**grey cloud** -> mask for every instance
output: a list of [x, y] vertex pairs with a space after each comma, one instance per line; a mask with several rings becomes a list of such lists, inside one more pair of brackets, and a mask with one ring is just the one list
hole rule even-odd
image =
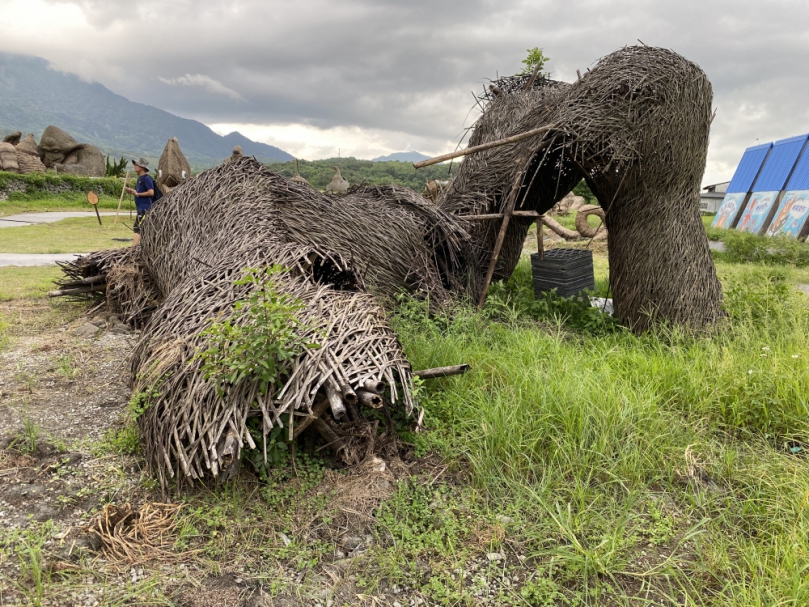
[[[552, 59], [548, 67], [555, 77], [568, 80], [606, 54], [639, 39], [648, 44], [669, 47], [699, 64], [712, 79], [718, 115], [713, 127], [709, 171], [731, 171], [746, 145], [809, 130], [807, 63], [809, 59], [808, 3], [793, 1], [712, 0], [672, 2], [649, 0], [492, 1], [476, 0], [385, 2], [366, 0], [276, 2], [252, 0], [178, 2], [75, 0], [97, 32], [98, 41], [46, 57], [65, 70], [72, 62], [96, 66], [99, 80], [129, 98], [212, 123], [305, 123], [321, 127], [341, 125], [401, 131], [434, 138], [437, 146], [458, 135], [472, 103], [471, 95], [487, 78], [518, 71], [527, 48], [541, 45]], [[165, 81], [202, 73], [243, 98], [244, 102], [200, 87], [167, 85]], [[118, 80], [109, 74], [127, 73], [127, 80]]]

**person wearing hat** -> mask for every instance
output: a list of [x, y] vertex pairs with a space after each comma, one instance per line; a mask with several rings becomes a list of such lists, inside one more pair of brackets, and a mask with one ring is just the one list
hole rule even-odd
[[138, 176], [135, 188], [126, 187], [126, 191], [134, 195], [136, 204], [137, 215], [133, 228], [133, 244], [136, 245], [140, 243], [140, 225], [146, 213], [150, 210], [154, 194], [155, 184], [152, 178], [149, 174], [148, 161], [142, 157], [132, 161], [135, 171]]

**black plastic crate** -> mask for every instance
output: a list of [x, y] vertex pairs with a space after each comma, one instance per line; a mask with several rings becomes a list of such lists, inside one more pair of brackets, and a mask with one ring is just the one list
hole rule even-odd
[[539, 297], [541, 293], [556, 289], [558, 294], [564, 297], [569, 297], [587, 290], [594, 290], [595, 286], [592, 251], [586, 250], [556, 248], [545, 251], [543, 259], [539, 259], [536, 253], [531, 255], [532, 275], [535, 297]]

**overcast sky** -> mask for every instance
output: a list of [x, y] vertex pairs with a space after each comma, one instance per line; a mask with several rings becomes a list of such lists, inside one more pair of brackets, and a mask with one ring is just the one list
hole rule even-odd
[[464, 129], [474, 120], [472, 91], [479, 91], [486, 79], [519, 71], [527, 49], [539, 45], [551, 59], [547, 66], [553, 78], [569, 81], [604, 55], [640, 39], [646, 44], [670, 48], [700, 65], [712, 80], [716, 110], [704, 184], [729, 179], [746, 146], [809, 132], [809, 2], [794, 0], [586, 0], [546, 1], [412, 0], [396, 2], [361, 0], [174, 0], [0, 0], [0, 12], [4, 22], [0, 50], [42, 56], [56, 68], [99, 82], [130, 99], [202, 121], [223, 134], [234, 130], [307, 159], [341, 155], [368, 158], [397, 151], [417, 150], [430, 155], [453, 150]]

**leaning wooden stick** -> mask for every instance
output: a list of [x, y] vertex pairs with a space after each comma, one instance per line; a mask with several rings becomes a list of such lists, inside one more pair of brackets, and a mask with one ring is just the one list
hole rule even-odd
[[126, 189], [129, 175], [129, 171], [127, 170], [124, 180], [122, 191], [119, 199], [119, 203], [117, 208], [113, 226], [117, 225], [117, 221], [122, 202]]
[[479, 152], [511, 143], [514, 143], [554, 129], [556, 124], [530, 130], [523, 133], [495, 141], [486, 143], [439, 156], [412, 164], [417, 169], [435, 164], [470, 154]]
[[422, 379], [430, 379], [458, 375], [463, 374], [471, 370], [471, 365], [467, 364], [460, 364], [462, 365], [449, 366], [413, 371], [413, 375]]
[[517, 161], [517, 165], [522, 167], [516, 173], [514, 182], [504, 210], [504, 216], [501, 225], [481, 292], [478, 303], [478, 309], [482, 308], [487, 298], [487, 292], [493, 276], [498, 258], [506, 235], [507, 230], [516, 202], [517, 197], [523, 178], [525, 169], [522, 165], [524, 161], [522, 157]]

